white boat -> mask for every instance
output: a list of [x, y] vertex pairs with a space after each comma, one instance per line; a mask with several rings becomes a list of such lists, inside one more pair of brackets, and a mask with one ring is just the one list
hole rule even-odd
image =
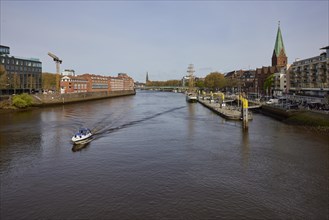
[[197, 102], [197, 95], [193, 93], [187, 93], [186, 96], [186, 101], [189, 102]]
[[71, 140], [75, 143], [78, 143], [83, 141], [89, 138], [93, 135], [90, 129], [86, 128], [80, 128], [78, 132], [73, 136]]

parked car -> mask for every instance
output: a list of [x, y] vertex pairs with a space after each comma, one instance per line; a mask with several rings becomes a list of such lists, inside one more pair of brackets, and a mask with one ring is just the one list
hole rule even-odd
[[288, 106], [287, 104], [287, 109], [298, 109], [299, 108], [297, 104], [289, 104]]
[[279, 100], [277, 99], [270, 99], [270, 100], [265, 103], [267, 104], [278, 104]]

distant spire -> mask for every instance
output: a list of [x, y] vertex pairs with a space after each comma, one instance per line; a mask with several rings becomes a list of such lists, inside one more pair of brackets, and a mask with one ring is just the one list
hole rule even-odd
[[146, 74], [146, 84], [149, 80], [148, 71]]
[[278, 57], [281, 51], [282, 49], [285, 54], [285, 50], [282, 36], [280, 26], [280, 20], [278, 23], [278, 29], [276, 39], [274, 50], [277, 57]]
[[287, 65], [288, 61], [285, 49], [281, 32], [280, 25], [280, 21], [278, 21], [278, 27], [276, 39], [274, 48], [272, 58], [272, 66], [279, 66], [283, 67], [283, 66]]

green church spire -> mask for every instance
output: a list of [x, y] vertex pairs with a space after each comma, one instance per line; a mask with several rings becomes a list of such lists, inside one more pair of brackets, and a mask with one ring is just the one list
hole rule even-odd
[[284, 54], [285, 54], [285, 50], [282, 36], [280, 26], [280, 21], [279, 21], [277, 34], [276, 39], [274, 50], [277, 57], [278, 57], [281, 51], [282, 49]]

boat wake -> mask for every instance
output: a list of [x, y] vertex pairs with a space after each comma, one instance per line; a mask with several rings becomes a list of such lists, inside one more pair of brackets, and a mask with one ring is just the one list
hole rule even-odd
[[141, 119], [128, 122], [117, 126], [111, 127], [112, 126], [103, 129], [98, 132], [95, 132], [96, 139], [98, 137], [96, 136], [101, 136], [118, 131], [119, 130], [133, 126], [144, 122], [155, 118], [160, 116], [186, 107], [187, 106], [182, 106], [180, 107], [173, 108], [159, 113], [157, 113], [152, 115]]
[[125, 122], [127, 123], [120, 124], [124, 119], [126, 115], [123, 111], [119, 115], [114, 113], [109, 114], [100, 121], [99, 121], [95, 127], [91, 129], [91, 130], [93, 134], [92, 138], [87, 139], [85, 142], [81, 142], [77, 144], [73, 144], [72, 149], [75, 152], [85, 148], [89, 145], [92, 140], [95, 140], [103, 137], [106, 136], [111, 133], [136, 125], [155, 118], [160, 116], [166, 114], [173, 112], [186, 107], [187, 106], [180, 106], [182, 107], [177, 107], [161, 112], [136, 120]]

